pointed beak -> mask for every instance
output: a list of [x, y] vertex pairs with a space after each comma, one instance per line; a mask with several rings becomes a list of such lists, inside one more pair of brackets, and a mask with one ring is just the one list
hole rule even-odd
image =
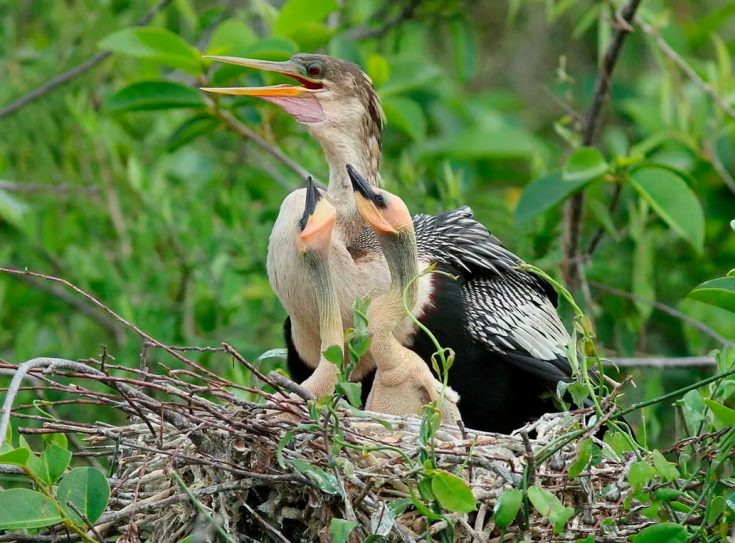
[[307, 187], [304, 213], [300, 221], [301, 232], [298, 237], [297, 246], [301, 252], [311, 251], [325, 254], [330, 244], [333, 227], [336, 221], [336, 210], [318, 191], [312, 177], [307, 179]]
[[205, 56], [204, 58], [224, 63], [253, 68], [283, 75], [291, 78], [299, 82], [302, 86], [285, 85], [285, 84], [261, 87], [207, 87], [200, 90], [212, 93], [241, 96], [270, 97], [299, 97], [308, 95], [322, 88], [320, 82], [307, 76], [300, 65], [292, 61], [277, 62], [227, 56]]
[[370, 227], [377, 232], [394, 235], [398, 235], [398, 231], [385, 219], [381, 210], [376, 202], [380, 195], [374, 190], [372, 186], [355, 168], [348, 164], [346, 167], [353, 187], [354, 195], [358, 211], [363, 220], [368, 223]]

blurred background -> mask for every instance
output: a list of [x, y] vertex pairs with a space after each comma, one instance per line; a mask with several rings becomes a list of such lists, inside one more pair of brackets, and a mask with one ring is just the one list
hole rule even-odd
[[[281, 327], [285, 314], [269, 287], [265, 273], [266, 242], [283, 197], [304, 183], [302, 176], [233, 128], [246, 126], [322, 180], [328, 172], [318, 144], [280, 108], [254, 99], [221, 99], [220, 106], [235, 116], [235, 125], [224, 123], [199, 85], [273, 84], [271, 76], [203, 61], [200, 52], [282, 60], [299, 51], [324, 52], [357, 62], [373, 79], [387, 115], [382, 172], [388, 189], [401, 195], [415, 212], [434, 212], [467, 203], [486, 226], [524, 259], [561, 278], [563, 202], [577, 187], [587, 187], [581, 242], [587, 280], [572, 291], [593, 324], [601, 350], [607, 357], [701, 357], [735, 337], [735, 314], [687, 296], [699, 283], [726, 275], [735, 265], [735, 235], [729, 223], [735, 216], [735, 88], [735, 4], [727, 0], [644, 0], [639, 13], [649, 32], [636, 25], [623, 48], [613, 77], [611, 106], [603, 110], [603, 127], [591, 174], [572, 186], [557, 182], [580, 143], [579, 126], [591, 99], [599, 62], [619, 21], [613, 16], [623, 2], [588, 0], [503, 1], [419, 0], [158, 1], [146, 0], [0, 0], [0, 265], [54, 275], [77, 285], [164, 344], [205, 346], [228, 342], [254, 361], [265, 351], [283, 346]], [[121, 365], [138, 365], [142, 341], [89, 301], [56, 283], [0, 273], [0, 359], [15, 363], [37, 356], [98, 357], [104, 348]], [[629, 387], [623, 402], [653, 397], [713, 372], [707, 367], [628, 368], [638, 387]], [[670, 443], [677, 425], [670, 402], [645, 412], [647, 433], [655, 442]], [[48, 80], [92, 58], [92, 66], [23, 107], [8, 106]], [[196, 357], [217, 372], [247, 383], [251, 378], [222, 354], [198, 353]], [[664, 190], [642, 189], [634, 168], [666, 169]], [[176, 366], [171, 357], [149, 352], [150, 361]], [[282, 362], [269, 357], [261, 363], [268, 370]], [[145, 31], [132, 27], [150, 14]]]

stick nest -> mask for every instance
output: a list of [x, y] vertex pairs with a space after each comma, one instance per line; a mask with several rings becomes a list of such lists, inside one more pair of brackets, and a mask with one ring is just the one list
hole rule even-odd
[[[62, 432], [77, 440], [78, 456], [108, 461], [112, 493], [107, 512], [95, 524], [97, 533], [107, 536], [121, 535], [119, 542], [149, 541], [175, 543], [194, 533], [194, 541], [216, 540], [215, 532], [226, 532], [235, 541], [330, 541], [331, 519], [349, 519], [357, 524], [348, 541], [361, 541], [375, 533], [390, 541], [425, 541], [428, 535], [439, 542], [441, 533], [454, 530], [454, 541], [569, 541], [594, 535], [595, 541], [622, 542], [652, 523], [638, 513], [643, 507], [633, 500], [625, 475], [634, 458], [613, 458], [610, 454], [572, 479], [567, 474], [578, 455], [577, 442], [570, 442], [541, 464], [533, 460], [539, 450], [585, 424], [589, 412], [549, 414], [512, 436], [441, 426], [432, 443], [439, 467], [465, 479], [476, 499], [477, 510], [467, 514], [448, 513], [430, 522], [409, 502], [420, 478], [420, 418], [397, 418], [340, 408], [339, 432], [292, 394], [240, 387], [196, 365], [198, 371], [170, 370], [163, 375], [90, 361], [84, 363], [47, 359], [51, 362], [27, 368], [36, 393], [45, 398], [51, 389], [71, 400], [126, 414], [130, 423], [124, 426], [53, 419], [27, 414], [27, 406], [16, 406], [13, 417], [40, 420], [40, 426], [19, 428], [23, 434]], [[504, 532], [498, 528], [492, 514], [497, 498], [505, 488], [523, 488], [525, 470], [528, 484], [545, 488], [576, 512], [561, 533], [555, 533], [549, 521], [528, 503]], [[280, 385], [262, 374], [232, 350], [230, 354], [278, 390]], [[75, 539], [56, 531], [59, 541]], [[335, 434], [341, 437], [342, 447], [335, 447]], [[19, 368], [5, 363], [6, 370]]]

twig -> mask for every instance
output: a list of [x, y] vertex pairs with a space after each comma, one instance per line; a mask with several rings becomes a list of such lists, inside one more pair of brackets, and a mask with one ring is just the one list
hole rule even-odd
[[104, 543], [105, 540], [90, 521], [86, 515], [78, 509], [78, 508], [70, 499], [66, 504], [77, 514], [91, 532], [93, 533], [100, 543]]
[[636, 295], [592, 280], [590, 283], [593, 288], [608, 292], [614, 295], [638, 302], [648, 304], [661, 311], [680, 320], [714, 339], [724, 345], [730, 346], [735, 345], [735, 343], [725, 338], [703, 323], [663, 303]]
[[0, 180], [0, 190], [4, 190], [9, 192], [26, 193], [40, 193], [63, 194], [82, 192], [87, 193], [91, 195], [99, 193], [99, 187], [94, 187], [80, 186], [68, 184], [55, 185], [29, 182], [27, 183], [16, 182], [5, 180]]
[[[609, 100], [612, 73], [614, 69], [624, 42], [631, 29], [630, 25], [642, 0], [630, 0], [621, 12], [615, 33], [603, 57], [596, 80], [592, 102], [585, 114], [582, 130], [582, 146], [592, 146], [596, 144], [601, 123], [601, 116], [602, 110]], [[584, 206], [584, 191], [579, 191], [566, 204], [564, 210], [564, 234], [562, 246], [562, 250], [564, 257], [562, 269], [565, 284], [573, 288], [578, 284], [582, 271], [583, 263], [577, 259], [578, 255], [582, 226], [582, 217]]]
[[285, 389], [297, 395], [306, 401], [312, 400], [316, 399], [313, 394], [305, 388], [282, 375], [280, 372], [274, 370], [269, 373], [268, 377], [273, 381]]
[[217, 107], [211, 107], [212, 114], [221, 120], [228, 128], [242, 137], [252, 141], [279, 161], [293, 171], [303, 180], [312, 175], [299, 164], [289, 157], [276, 145], [267, 141], [253, 130], [241, 122], [230, 113]]
[[242, 505], [253, 517], [261, 526], [274, 536], [279, 541], [282, 543], [291, 543], [281, 532], [271, 525], [256, 512], [250, 505], [243, 501]]
[[602, 359], [606, 366], [632, 367], [678, 368], [699, 367], [716, 367], [716, 362], [714, 358], [710, 356], [690, 356], [686, 357], [636, 357], [614, 358]]
[[[106, 51], [96, 54], [87, 60], [49, 80], [45, 83], [0, 109], [0, 119], [16, 112], [41, 97], [51, 92], [70, 81], [76, 77], [92, 69], [108, 58], [113, 53]], [[145, 25], [170, 4], [173, 0], [161, 0], [152, 8], [136, 23], [137, 27]]]
[[206, 508], [196, 497], [186, 485], [178, 473], [174, 469], [171, 472], [179, 486], [189, 498], [201, 515], [203, 515], [215, 528], [218, 534], [228, 543], [236, 543], [234, 539], [223, 529], [220, 522], [218, 522]]
[[635, 22], [656, 44], [663, 54], [676, 64], [695, 85], [711, 97], [715, 104], [726, 114], [735, 120], [735, 109], [724, 101], [722, 97], [713, 89], [711, 85], [705, 82], [696, 72], [663, 38], [654, 28], [644, 21], [642, 17], [638, 15], [635, 18]]

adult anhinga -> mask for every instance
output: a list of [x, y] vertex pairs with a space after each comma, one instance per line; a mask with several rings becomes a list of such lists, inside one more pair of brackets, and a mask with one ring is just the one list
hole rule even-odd
[[[458, 277], [456, 281], [441, 273], [421, 277], [414, 313], [432, 331], [443, 346], [455, 349], [456, 361], [450, 373], [450, 385], [460, 394], [463, 420], [468, 427], [490, 431], [508, 432], [555, 408], [550, 397], [559, 381], [571, 379], [566, 353], [570, 339], [555, 310], [556, 292], [542, 279], [518, 269], [521, 260], [473, 218], [471, 210], [465, 207], [434, 216], [415, 215], [414, 224], [418, 254], [422, 265], [433, 263]], [[388, 270], [378, 242], [357, 212], [346, 165], [351, 163], [373, 185], [379, 185], [380, 148], [383, 116], [378, 97], [369, 78], [356, 65], [327, 56], [298, 54], [285, 63], [217, 56], [213, 59], [283, 74], [299, 82], [300, 86], [284, 85], [249, 88], [208, 88], [208, 92], [259, 97], [280, 105], [315, 136], [321, 144], [330, 169], [328, 194], [337, 211], [337, 226], [332, 245], [334, 250], [348, 254], [353, 262], [340, 267], [340, 305], [345, 319], [356, 295], [388, 290]], [[305, 377], [319, 358], [308, 321], [294, 315], [291, 310], [314, 314], [299, 296], [299, 275], [288, 274], [286, 249], [272, 235], [269, 253], [269, 272], [274, 289], [291, 317], [292, 328], [286, 332], [290, 350], [289, 365], [296, 378]], [[398, 338], [428, 362], [435, 349], [425, 334], [409, 327]], [[274, 274], [281, 277], [273, 284]]]

